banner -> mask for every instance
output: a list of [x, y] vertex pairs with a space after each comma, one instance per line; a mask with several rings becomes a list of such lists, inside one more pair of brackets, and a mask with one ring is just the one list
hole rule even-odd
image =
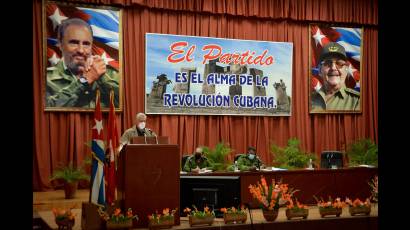
[[293, 44], [285, 42], [273, 42], [186, 36], [146, 33], [146, 58], [145, 113], [150, 114], [181, 114], [204, 115], [236, 115], [271, 116], [291, 116], [292, 76], [292, 64]]

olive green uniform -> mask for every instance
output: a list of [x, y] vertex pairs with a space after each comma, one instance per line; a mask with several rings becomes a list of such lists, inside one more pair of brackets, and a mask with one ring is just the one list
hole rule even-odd
[[211, 167], [211, 165], [206, 157], [202, 156], [199, 161], [199, 162], [196, 161], [195, 156], [194, 154], [187, 159], [183, 168], [183, 170], [187, 172], [191, 172], [191, 170], [196, 168], [198, 167], [201, 169], [209, 167]]
[[143, 132], [138, 130], [135, 125], [133, 127], [126, 130], [123, 134], [120, 139], [120, 142], [122, 145], [127, 144], [130, 142], [133, 137], [142, 136], [150, 137], [154, 137], [157, 136], [156, 133], [151, 130], [151, 129], [146, 128], [145, 127]]
[[344, 86], [338, 91], [326, 102], [325, 93], [322, 87], [318, 92], [314, 92], [311, 99], [312, 105], [312, 111], [336, 110], [343, 110], [360, 111], [360, 93], [352, 89], [351, 89]]
[[[250, 160], [247, 153], [239, 157], [237, 161], [238, 169], [241, 171], [246, 171], [250, 170], [251, 167], [255, 167], [258, 168], [262, 166], [263, 164], [259, 157], [256, 154], [254, 158], [255, 159]], [[229, 172], [230, 171], [234, 171], [234, 165], [232, 165], [228, 167]]]
[[47, 68], [47, 76], [46, 99], [47, 107], [70, 107], [95, 108], [95, 92], [98, 86], [101, 94], [101, 107], [109, 107], [110, 101], [109, 95], [112, 88], [114, 91], [114, 104], [117, 108], [119, 104], [119, 83], [120, 77], [118, 71], [108, 65], [106, 67], [106, 72], [97, 80], [90, 85], [87, 82], [83, 83], [65, 67], [61, 59], [55, 66]]

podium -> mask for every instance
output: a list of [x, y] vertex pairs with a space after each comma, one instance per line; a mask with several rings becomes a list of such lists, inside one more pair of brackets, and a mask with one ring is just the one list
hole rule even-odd
[[[123, 147], [120, 153], [118, 164], [117, 178], [118, 198], [122, 209], [132, 208], [133, 212], [138, 215], [139, 220], [133, 222], [133, 227], [148, 227], [148, 216], [158, 211], [161, 215], [164, 208], [175, 209], [180, 207], [180, 180], [179, 175], [180, 171], [179, 148], [177, 145], [167, 144], [167, 138], [158, 137], [158, 140], [162, 140], [160, 144], [129, 144]], [[179, 210], [176, 211], [175, 222], [176, 226], [180, 224], [179, 215]], [[133, 143], [137, 143], [134, 139]], [[144, 139], [144, 137], [137, 137]]]
[[137, 137], [133, 137], [131, 140], [131, 144], [169, 144], [169, 138], [168, 136], [152, 137], [147, 137], [139, 136]]

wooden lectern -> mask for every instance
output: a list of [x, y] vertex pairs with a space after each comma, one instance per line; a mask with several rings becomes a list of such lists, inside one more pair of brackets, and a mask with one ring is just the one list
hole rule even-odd
[[[129, 144], [123, 147], [120, 153], [118, 164], [117, 184], [118, 192], [118, 199], [123, 209], [132, 208], [133, 212], [138, 215], [139, 220], [133, 222], [133, 227], [148, 227], [148, 216], [156, 212], [162, 214], [162, 210], [165, 208], [175, 209], [180, 207], [180, 179], [179, 177], [180, 169], [179, 146], [166, 143], [168, 139], [167, 137], [158, 137], [158, 144]], [[133, 143], [141, 142], [145, 143], [145, 137], [134, 138]], [[175, 224], [180, 225], [179, 214], [179, 209], [175, 217]]]
[[168, 136], [152, 137], [145, 137], [139, 136], [131, 139], [131, 144], [169, 144], [169, 138]]

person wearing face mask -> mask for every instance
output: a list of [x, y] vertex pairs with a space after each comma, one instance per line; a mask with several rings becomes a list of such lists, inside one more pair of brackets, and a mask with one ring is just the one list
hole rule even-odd
[[192, 156], [188, 158], [183, 168], [184, 171], [189, 172], [199, 173], [200, 170], [209, 167], [211, 167], [211, 165], [208, 160], [203, 154], [203, 150], [201, 147], [197, 147], [195, 152]]
[[360, 93], [350, 88], [346, 87], [345, 81], [348, 76], [348, 66], [346, 61], [347, 59], [346, 53], [344, 47], [339, 44], [332, 41], [323, 47], [319, 60], [319, 75], [324, 85], [319, 90], [312, 93], [311, 100], [311, 112], [335, 110], [336, 111], [360, 111]]
[[136, 116], [136, 122], [134, 126], [126, 130], [123, 134], [120, 139], [120, 149], [126, 144], [128, 144], [134, 136], [135, 137], [140, 136], [153, 137], [157, 136], [155, 132], [148, 128], [146, 128], [146, 122], [147, 116], [143, 113], [138, 113]]
[[248, 149], [247, 154], [240, 156], [237, 161], [237, 164], [240, 171], [254, 171], [261, 168], [263, 165], [262, 161], [260, 159], [256, 154], [256, 149], [257, 148], [249, 146]]

